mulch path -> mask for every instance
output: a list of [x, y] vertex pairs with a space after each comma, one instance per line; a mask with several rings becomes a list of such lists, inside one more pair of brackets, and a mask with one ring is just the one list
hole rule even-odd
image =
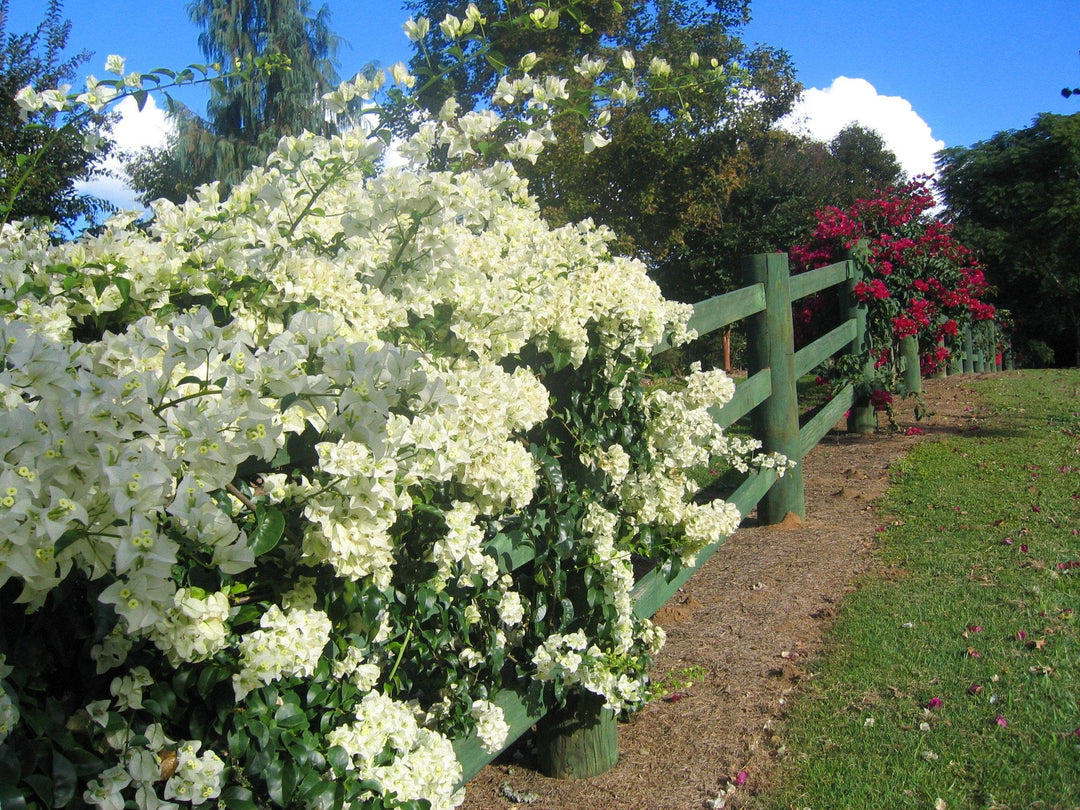
[[[878, 528], [886, 519], [873, 505], [888, 485], [890, 465], [920, 441], [970, 429], [977, 418], [968, 375], [925, 381], [923, 399], [932, 416], [916, 423], [911, 401], [897, 407], [898, 432], [888, 429], [883, 419], [877, 433], [864, 437], [833, 431], [803, 460], [808, 516], [772, 526], [755, 526], [752, 515], [654, 618], [667, 632], [668, 641], [654, 663], [653, 680], [696, 667], [708, 674], [672, 699], [653, 701], [619, 728], [619, 762], [610, 772], [586, 780], [554, 780], [536, 772], [527, 736], [468, 783], [464, 810], [491, 810], [515, 807], [505, 788], [534, 800], [520, 806], [543, 810], [704, 810], [745, 770], [747, 781], [726, 799], [726, 808], [738, 807], [769, 782], [786, 708], [797, 696], [810, 662], [823, 653], [826, 635], [842, 599], [863, 576], [883, 575], [873, 553]], [[923, 429], [923, 435], [904, 435], [912, 425]]]

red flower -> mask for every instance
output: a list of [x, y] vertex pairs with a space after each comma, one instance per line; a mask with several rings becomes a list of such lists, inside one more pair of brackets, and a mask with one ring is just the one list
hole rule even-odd
[[887, 409], [893, 403], [893, 398], [891, 392], [883, 389], [876, 389], [870, 393], [870, 400], [875, 410], [879, 411]]

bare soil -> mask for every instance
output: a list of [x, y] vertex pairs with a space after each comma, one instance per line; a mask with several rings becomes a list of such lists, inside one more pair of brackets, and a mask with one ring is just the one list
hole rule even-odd
[[[654, 618], [667, 632], [667, 643], [653, 664], [653, 681], [693, 671], [704, 672], [703, 679], [650, 704], [619, 727], [619, 761], [610, 772], [585, 780], [550, 780], [536, 771], [528, 735], [468, 783], [464, 810], [491, 810], [516, 806], [507, 794], [530, 799], [533, 810], [704, 810], [745, 770], [747, 781], [726, 799], [726, 808], [738, 807], [769, 783], [784, 716], [808, 673], [808, 664], [824, 654], [826, 636], [843, 598], [865, 576], [889, 576], [873, 554], [879, 527], [888, 520], [874, 505], [889, 483], [889, 467], [917, 442], [972, 429], [977, 419], [969, 375], [925, 381], [922, 399], [932, 416], [916, 423], [912, 400], [899, 404], [894, 415], [900, 430], [891, 430], [883, 416], [875, 435], [848, 435], [839, 424], [803, 462], [808, 512], [804, 521], [791, 514], [783, 524], [756, 527], [753, 514]], [[905, 435], [912, 426], [925, 431], [920, 435]]]

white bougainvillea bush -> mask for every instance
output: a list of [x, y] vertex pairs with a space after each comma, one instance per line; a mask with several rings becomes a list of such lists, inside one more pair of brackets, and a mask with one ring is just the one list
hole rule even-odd
[[573, 688], [600, 694], [612, 709], [634, 709], [646, 696], [647, 667], [664, 634], [631, 610], [632, 557], [676, 568], [739, 522], [727, 502], [695, 503], [686, 468], [723, 458], [738, 466], [785, 464], [721, 433], [705, 410], [730, 398], [734, 386], [722, 372], [694, 373], [680, 393], [645, 384], [649, 352], [661, 339], [683, 340], [689, 308], [663, 299], [639, 262], [609, 255], [609, 233], [590, 224], [548, 228], [510, 164], [433, 172], [429, 154], [467, 154], [478, 121], [433, 121], [397, 150], [404, 165], [376, 172], [384, 145], [359, 135], [290, 138], [223, 201], [211, 186], [182, 206], [159, 203], [148, 226], [125, 214], [78, 242], [51, 244], [47, 230], [15, 222], [0, 235], [0, 802], [15, 807], [456, 807], [462, 774], [450, 742], [473, 733], [493, 753], [506, 744], [507, 725], [493, 700], [499, 689], [537, 682], [560, 698]]

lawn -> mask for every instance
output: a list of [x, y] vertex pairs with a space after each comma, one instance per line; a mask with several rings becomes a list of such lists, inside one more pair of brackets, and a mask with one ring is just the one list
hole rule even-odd
[[880, 570], [844, 602], [827, 654], [817, 664], [811, 684], [796, 700], [783, 730], [779, 787], [752, 800], [754, 808], [1080, 808], [1080, 671], [1076, 613], [1080, 600], [1080, 370], [1000, 374], [973, 381], [975, 429], [942, 438], [926, 438], [894, 469], [890, 491], [881, 505]]

